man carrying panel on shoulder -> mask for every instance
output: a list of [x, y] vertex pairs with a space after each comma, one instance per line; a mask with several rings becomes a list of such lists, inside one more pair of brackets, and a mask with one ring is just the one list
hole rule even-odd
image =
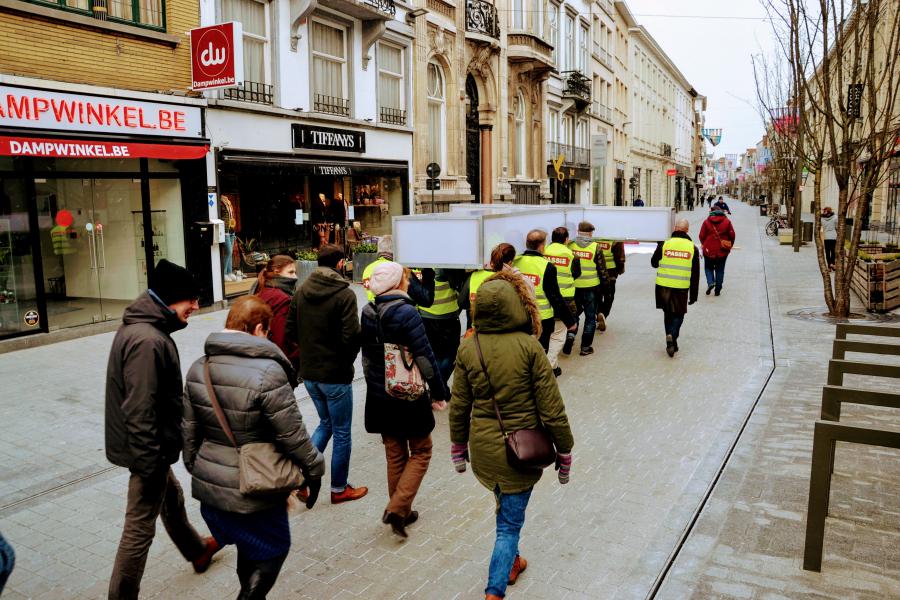
[[559, 286], [556, 267], [543, 256], [546, 240], [546, 232], [539, 230], [532, 230], [527, 234], [525, 252], [514, 259], [513, 264], [526, 278], [530, 279], [534, 286], [536, 300], [542, 323], [540, 342], [545, 351], [549, 351], [549, 342], [555, 326], [555, 319], [561, 319], [568, 331], [573, 331], [577, 329], [577, 322], [563, 298]]
[[[575, 257], [579, 259], [581, 274], [575, 281], [576, 292], [575, 297], [578, 318], [583, 312], [584, 316], [584, 326], [582, 334], [580, 355], [585, 356], [593, 353], [592, 345], [597, 325], [597, 318], [599, 303], [599, 289], [601, 282], [600, 276], [605, 270], [605, 261], [599, 248], [599, 243], [593, 240], [594, 225], [589, 222], [584, 221], [578, 224], [578, 236], [568, 245]], [[575, 331], [570, 330], [563, 348], [563, 353], [569, 355], [574, 344], [577, 322]]]
[[[557, 227], [551, 234], [551, 243], [544, 248], [544, 256], [557, 268], [557, 278], [561, 294], [571, 314], [576, 316], [577, 312], [575, 301], [575, 281], [581, 276], [581, 269], [580, 260], [576, 260], [573, 251], [568, 247], [569, 233], [567, 227]], [[557, 377], [562, 373], [558, 363], [558, 356], [565, 344], [568, 334], [566, 325], [562, 320], [556, 319], [547, 354], [554, 372]]]

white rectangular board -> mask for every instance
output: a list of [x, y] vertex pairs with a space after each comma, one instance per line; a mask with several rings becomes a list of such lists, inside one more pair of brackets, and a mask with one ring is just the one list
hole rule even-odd
[[669, 238], [674, 228], [674, 209], [665, 207], [596, 207], [592, 206], [583, 208], [585, 220], [590, 222], [595, 226], [594, 237], [598, 239], [605, 239], [652, 242], [665, 240]]
[[512, 244], [518, 253], [522, 253], [525, 249], [525, 239], [529, 231], [533, 229], [542, 229], [549, 235], [553, 229], [566, 224], [566, 210], [558, 208], [548, 208], [529, 211], [518, 211], [513, 213], [500, 215], [482, 215], [483, 231], [482, 235], [483, 253], [484, 262], [488, 263], [492, 249], [498, 244], [504, 242]]
[[435, 215], [413, 215], [393, 217], [394, 260], [407, 267], [458, 268], [478, 268], [482, 267], [481, 256], [481, 216], [455, 215], [446, 213]]

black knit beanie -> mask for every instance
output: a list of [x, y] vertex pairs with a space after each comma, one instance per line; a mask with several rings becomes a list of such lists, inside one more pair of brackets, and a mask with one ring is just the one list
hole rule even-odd
[[150, 280], [150, 288], [167, 306], [183, 300], [192, 300], [200, 297], [199, 288], [193, 276], [188, 270], [165, 259], [161, 259], [157, 264]]

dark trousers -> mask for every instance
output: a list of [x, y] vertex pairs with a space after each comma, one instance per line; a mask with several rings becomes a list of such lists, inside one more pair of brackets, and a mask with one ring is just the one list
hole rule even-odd
[[826, 261], [829, 267], [834, 266], [835, 262], [835, 256], [836, 240], [829, 240], [824, 240], [824, 246]]
[[616, 288], [616, 279], [613, 277], [609, 277], [607, 283], [598, 287], [599, 297], [598, 301], [597, 312], [602, 314], [606, 317], [609, 316], [615, 298]]
[[576, 293], [575, 297], [579, 318], [582, 313], [584, 314], [584, 327], [582, 333], [581, 348], [586, 348], [592, 346], [597, 324], [597, 291], [600, 287], [591, 287], [589, 288], [576, 288]]
[[680, 334], [680, 329], [684, 321], [685, 315], [672, 313], [668, 311], [664, 311], [664, 323], [666, 335], [670, 335], [673, 337], [673, 341], [677, 341]]
[[555, 327], [555, 318], [551, 317], [552, 318], [541, 320], [541, 331], [539, 341], [546, 354], [549, 348], [550, 339]]
[[199, 558], [205, 552], [205, 543], [187, 519], [182, 489], [172, 470], [168, 468], [146, 479], [132, 473], [129, 480], [125, 522], [115, 561], [108, 594], [109, 599], [137, 599], [148, 553], [154, 537], [157, 517], [161, 517], [166, 531], [184, 558], [189, 561]]
[[275, 558], [259, 561], [250, 560], [242, 556], [239, 550], [237, 560], [237, 572], [241, 586], [237, 600], [264, 600], [275, 583], [286, 558], [287, 554]]
[[727, 256], [723, 256], [718, 258], [714, 258], [704, 257], [704, 268], [708, 287], [714, 287], [716, 291], [721, 291], [724, 283], [724, 275]]

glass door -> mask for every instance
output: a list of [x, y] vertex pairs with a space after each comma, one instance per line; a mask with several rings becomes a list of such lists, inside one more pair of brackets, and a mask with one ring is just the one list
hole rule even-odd
[[135, 238], [134, 211], [140, 216], [141, 206], [140, 183], [129, 179], [35, 179], [47, 304], [48, 324], [50, 330], [104, 321], [120, 317], [124, 309], [140, 292], [137, 271], [138, 259]]

